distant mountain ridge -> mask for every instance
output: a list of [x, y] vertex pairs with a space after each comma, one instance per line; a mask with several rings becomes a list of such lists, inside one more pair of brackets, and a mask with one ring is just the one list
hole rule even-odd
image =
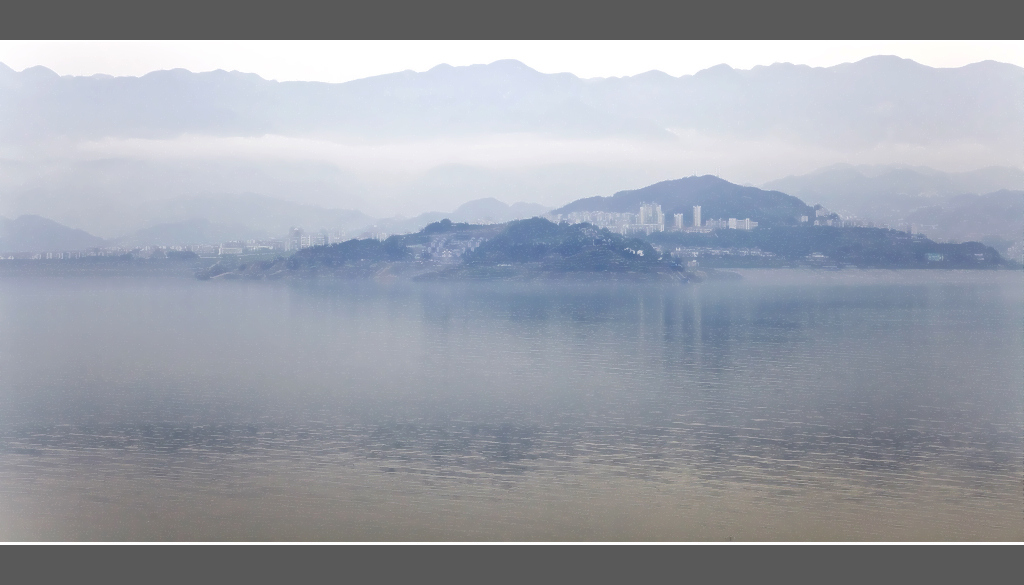
[[468, 201], [450, 213], [440, 212], [430, 212], [408, 219], [384, 219], [376, 221], [373, 225], [381, 231], [392, 233], [411, 233], [419, 231], [429, 224], [445, 219], [460, 223], [504, 223], [510, 221], [535, 217], [550, 211], [550, 207], [532, 203], [518, 202], [510, 205], [491, 197]]
[[71, 228], [42, 217], [30, 215], [23, 215], [13, 220], [0, 217], [0, 254], [54, 251], [52, 252], [82, 250], [105, 245], [105, 241], [82, 230]]
[[460, 67], [440, 65], [422, 73], [405, 71], [342, 83], [268, 81], [252, 73], [217, 71], [196, 74], [182, 69], [157, 71], [138, 77], [65, 77], [39, 66], [16, 72], [0, 63], [0, 100], [9, 114], [0, 118], [0, 142], [18, 142], [58, 135], [93, 140], [105, 137], [167, 138], [185, 134], [228, 136], [286, 135], [387, 137], [520, 132], [538, 132], [568, 136], [634, 136], [672, 138], [672, 129], [690, 129], [750, 138], [781, 132], [808, 144], [845, 146], [886, 141], [921, 145], [931, 140], [962, 139], [1013, 146], [1024, 133], [1024, 67], [988, 61], [950, 69], [933, 68], [893, 56], [880, 56], [824, 68], [781, 63], [741, 71], [724, 64], [678, 78], [656, 71], [630, 77], [583, 79], [569, 73], [543, 74], [513, 59]]
[[1024, 169], [1013, 167], [990, 167], [962, 173], [948, 173], [929, 168], [897, 165], [833, 165], [805, 175], [792, 176], [766, 183], [763, 187], [778, 189], [802, 198], [818, 202], [843, 215], [853, 215], [879, 223], [914, 225], [932, 238], [955, 241], [982, 241], [1004, 252], [1013, 243], [1024, 241]]
[[636, 213], [643, 202], [661, 204], [668, 225], [671, 221], [672, 214], [682, 213], [688, 226], [693, 222], [693, 206], [701, 206], [702, 219], [735, 218], [749, 218], [766, 226], [777, 225], [797, 225], [801, 215], [815, 216], [813, 208], [796, 197], [777, 191], [767, 191], [753, 187], [737, 185], [711, 175], [704, 175], [660, 182], [640, 189], [621, 191], [609, 197], [598, 196], [577, 200], [550, 213], [555, 214], [588, 211], [627, 212]]
[[1004, 253], [1014, 243], [1024, 242], [1024, 190], [1003, 190], [982, 195], [967, 194], [944, 199], [940, 204], [918, 208], [907, 215], [906, 221], [917, 225], [932, 237], [956, 241], [979, 241], [992, 246]]
[[[892, 162], [963, 168], [1019, 164], [1024, 123], [1024, 67], [988, 61], [955, 68], [934, 68], [891, 56], [876, 56], [856, 62], [820, 68], [782, 63], [739, 71], [724, 64], [681, 78], [654, 71], [630, 77], [583, 79], [568, 73], [545, 74], [512, 60], [460, 67], [440, 65], [426, 72], [406, 71], [342, 83], [278, 82], [241, 72], [156, 71], [140, 77], [62, 76], [39, 66], [18, 72], [0, 64], [0, 215], [34, 214], [77, 225], [108, 238], [155, 225], [205, 218], [214, 223], [231, 224], [230, 220], [199, 214], [148, 214], [159, 202], [216, 194], [254, 194], [324, 209], [358, 209], [375, 217], [412, 216], [488, 195], [506, 201], [529, 200], [554, 208], [579, 198], [712, 169], [741, 183], [757, 183], [838, 162]], [[768, 187], [818, 202], [786, 187]], [[1019, 187], [1003, 184], [980, 192]]]
[[494, 198], [485, 198], [466, 202], [451, 213], [432, 212], [408, 219], [375, 219], [357, 211], [329, 209], [300, 205], [261, 196], [239, 196], [235, 197], [201, 197], [158, 203], [168, 208], [160, 211], [164, 216], [188, 218], [177, 221], [158, 223], [114, 238], [104, 239], [46, 218], [34, 215], [23, 215], [14, 220], [0, 217], [0, 253], [15, 253], [83, 250], [88, 248], [117, 246], [127, 248], [204, 244], [215, 245], [227, 241], [280, 238], [293, 226], [311, 233], [327, 230], [343, 232], [354, 238], [365, 232], [408, 233], [417, 232], [428, 224], [447, 218], [455, 222], [478, 223], [501, 223], [541, 215], [551, 209], [540, 205], [520, 202], [509, 205]]
[[328, 229], [353, 230], [373, 222], [375, 219], [355, 210], [331, 209], [318, 206], [300, 204], [252, 193], [235, 195], [207, 195], [154, 202], [144, 207], [143, 212], [151, 218], [147, 223], [154, 224], [155, 218], [167, 218], [162, 223], [178, 223], [202, 220], [225, 227], [230, 226], [237, 232], [248, 230], [248, 238], [273, 237], [287, 233], [290, 227], [302, 227], [309, 231]]
[[1024, 189], [1024, 169], [1012, 167], [989, 167], [967, 172], [953, 173], [943, 172], [926, 167], [914, 167], [902, 165], [854, 165], [840, 164], [826, 167], [804, 175], [786, 177], [764, 183], [765, 188], [779, 190], [807, 200], [813, 200], [829, 207], [844, 208], [863, 213], [881, 205], [891, 205], [895, 199], [911, 200], [927, 197], [943, 197], [967, 194], [984, 194], [1004, 189], [1017, 190]]
[[159, 224], [110, 240], [111, 244], [129, 248], [150, 246], [205, 245], [219, 244], [223, 242], [256, 239], [268, 239], [274, 237], [281, 237], [283, 233], [273, 233], [236, 224], [232, 225], [211, 222], [203, 218], [176, 222]]

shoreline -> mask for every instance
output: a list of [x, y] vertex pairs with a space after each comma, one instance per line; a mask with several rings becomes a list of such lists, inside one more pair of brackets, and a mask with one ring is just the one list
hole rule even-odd
[[846, 279], [852, 275], [926, 274], [945, 279], [961, 280], [964, 275], [982, 273], [1024, 274], [1021, 268], [1002, 267], [994, 268], [857, 267], [825, 268], [808, 266], [788, 267], [755, 267], [703, 268], [692, 271], [677, 270], [631, 271], [555, 271], [527, 265], [486, 266], [482, 267], [448, 266], [430, 266], [401, 263], [322, 269], [277, 270], [272, 272], [226, 270], [212, 275], [208, 272], [219, 263], [138, 260], [114, 263], [87, 263], [63, 260], [0, 260], [0, 278], [30, 277], [63, 278], [101, 277], [106, 278], [179, 278], [204, 281], [236, 280], [257, 281], [365, 280], [370, 281], [449, 282], [655, 282], [698, 283], [708, 281], [775, 280], [785, 276], [799, 279], [826, 280]]

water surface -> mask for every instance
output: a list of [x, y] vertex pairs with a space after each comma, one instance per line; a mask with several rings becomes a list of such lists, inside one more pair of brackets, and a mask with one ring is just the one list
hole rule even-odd
[[184, 279], [0, 278], [0, 538], [11, 540], [933, 540], [1024, 540], [1024, 279], [1016, 272], [856, 271], [744, 271], [745, 280], [697, 285], [310, 282], [302, 283], [197, 282]]

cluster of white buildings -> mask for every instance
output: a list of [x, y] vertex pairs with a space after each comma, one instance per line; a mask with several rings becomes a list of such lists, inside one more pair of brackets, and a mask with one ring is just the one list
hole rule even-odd
[[[266, 240], [252, 240], [225, 242], [216, 247], [216, 255], [231, 255], [254, 254], [282, 252], [287, 251], [287, 241], [278, 239]], [[205, 250], [196, 252], [201, 255]]]
[[718, 229], [752, 230], [758, 226], [758, 222], [753, 221], [748, 218], [743, 219], [731, 218], [726, 219], [709, 219], [705, 224], [705, 230]]
[[13, 253], [0, 256], [0, 260], [70, 260], [87, 258], [120, 257], [127, 255], [137, 258], [145, 259], [166, 257], [168, 252], [193, 252], [199, 255], [213, 256], [218, 254], [219, 247], [215, 245], [178, 245], [174, 246], [144, 246], [140, 247], [114, 246], [81, 250]]
[[[284, 241], [283, 251], [297, 251], [306, 248], [315, 246], [328, 245], [345, 241], [349, 238], [347, 233], [339, 230], [329, 231], [325, 230], [317, 233], [306, 233], [300, 228], [293, 227], [289, 231], [288, 237]], [[381, 240], [386, 239], [386, 234], [371, 234], [367, 237], [374, 237]]]
[[566, 222], [570, 224], [588, 223], [600, 228], [605, 228], [617, 233], [624, 233], [628, 226], [636, 224], [636, 218], [637, 214], [625, 212], [626, 213], [595, 211], [585, 211], [581, 212], [574, 212], [567, 214], [557, 214], [553, 218], [557, 223]]
[[709, 256], [744, 256], [770, 258], [776, 257], [774, 253], [764, 251], [758, 248], [727, 248], [705, 247], [677, 247], [669, 252], [671, 257], [682, 260], [693, 259]]
[[1005, 256], [1019, 263], [1024, 264], [1024, 240], [1015, 243], [1009, 248], [1006, 251]]
[[78, 251], [70, 251], [66, 252], [21, 253], [8, 254], [0, 256], [0, 260], [40, 260], [44, 259], [48, 260], [75, 259], [92, 256], [123, 255], [121, 254], [107, 254]]
[[[666, 228], [666, 217], [659, 204], [649, 203], [642, 203], [638, 213], [623, 213], [587, 211], [556, 215], [554, 219], [559, 222], [565, 221], [571, 224], [586, 223], [624, 235], [641, 234], [649, 235], [654, 232], [664, 232]], [[693, 206], [693, 219], [690, 225], [686, 224], [685, 217], [683, 213], [674, 214], [672, 225], [673, 231], [698, 232], [705, 233], [715, 229], [728, 229], [751, 230], [757, 227], [758, 223], [747, 218], [710, 219], [702, 222], [701, 206]]]
[[846, 227], [874, 227], [874, 223], [854, 218], [841, 219], [838, 215], [823, 207], [816, 206], [814, 220], [807, 216], [802, 216], [799, 218], [801, 223], [810, 224], [817, 226]]
[[801, 223], [807, 225], [849, 228], [853, 227], [862, 228], [878, 228], [905, 232], [913, 237], [924, 238], [926, 234], [939, 229], [938, 225], [921, 224], [898, 220], [891, 223], [887, 222], [875, 222], [851, 216], [842, 217], [838, 214], [820, 206], [816, 206], [814, 218], [802, 215], [799, 219]]
[[[312, 247], [330, 245], [343, 242], [352, 239], [352, 235], [344, 231], [338, 230], [324, 230], [308, 233], [300, 228], [292, 227], [285, 239], [255, 240], [225, 242], [218, 246], [213, 246], [213, 253], [217, 255], [234, 255], [285, 252], [293, 252]], [[362, 239], [370, 238], [384, 241], [390, 234], [382, 232], [369, 232], [358, 235]]]
[[458, 239], [448, 235], [434, 236], [427, 245], [419, 244], [408, 246], [416, 260], [430, 260], [444, 264], [456, 264], [460, 262], [463, 255], [478, 248], [487, 239], [482, 237], [463, 239]]

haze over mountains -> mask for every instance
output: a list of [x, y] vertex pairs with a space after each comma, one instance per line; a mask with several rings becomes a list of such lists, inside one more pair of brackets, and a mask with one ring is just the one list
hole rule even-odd
[[803, 176], [792, 176], [766, 183], [765, 187], [786, 192], [807, 201], [817, 202], [842, 215], [868, 218], [879, 223], [904, 223], [917, 225], [931, 236], [939, 239], [959, 241], [978, 240], [1003, 250], [1010, 243], [1024, 240], [1024, 170], [1012, 167], [990, 167], [962, 173], [947, 173], [928, 168], [896, 165], [834, 165]]
[[62, 77], [40, 66], [17, 73], [4, 65], [0, 72], [6, 106], [19, 115], [4, 117], [0, 135], [5, 142], [30, 143], [56, 137], [90, 140], [109, 138], [171, 139], [184, 135], [255, 137], [267, 135], [382, 140], [467, 134], [533, 132], [566, 137], [632, 137], [672, 139], [680, 129], [691, 129], [746, 139], [783, 134], [820, 147], [846, 149], [890, 142], [910, 144], [931, 140], [1011, 145], [1024, 128], [1020, 99], [1024, 72], [1020, 67], [988, 61], [954, 69], [934, 69], [905, 59], [881, 56], [827, 68], [780, 64], [743, 71], [720, 65], [679, 79], [657, 71], [626, 78], [581, 79], [569, 73], [542, 74], [515, 60], [462, 67], [440, 65], [423, 74], [408, 71], [337, 84], [267, 81], [254, 74], [219, 71], [195, 74], [181, 69], [154, 72], [141, 77]]
[[335, 210], [301, 205], [249, 194], [238, 196], [189, 198], [164, 202], [166, 216], [177, 220], [158, 224], [107, 240], [38, 216], [24, 215], [14, 220], [0, 217], [0, 254], [57, 251], [75, 251], [98, 247], [140, 248], [145, 246], [214, 245], [229, 241], [281, 238], [291, 227], [303, 227], [307, 232], [340, 231], [356, 238], [364, 232], [409, 233], [418, 231], [430, 223], [446, 218], [456, 222], [479, 223], [500, 223], [542, 215], [551, 208], [522, 202], [509, 205], [492, 198], [488, 198], [467, 202], [451, 212], [430, 212], [411, 218], [376, 219], [354, 211]]
[[[249, 73], [162, 71], [139, 77], [62, 77], [38, 66], [18, 73], [0, 64], [0, 216], [38, 214], [110, 239], [165, 224], [200, 221], [260, 231], [334, 209], [336, 224], [368, 217], [410, 217], [487, 198], [557, 207], [576, 200], [711, 171], [736, 183], [757, 184], [835, 164], [928, 166], [950, 174], [998, 165], [1018, 172], [1024, 153], [1024, 68], [989, 61], [954, 69], [936, 69], [894, 57], [875, 57], [824, 69], [782, 63], [741, 72], [722, 65], [679, 79], [656, 71], [627, 78], [581, 79], [570, 74], [542, 74], [514, 60], [466, 67], [439, 66], [424, 73], [402, 72], [340, 84], [268, 81]], [[768, 184], [812, 204], [819, 200]], [[995, 181], [992, 190], [1016, 187]]]
[[930, 205], [949, 197], [967, 194], [984, 194], [1006, 189], [1024, 190], [1024, 169], [1012, 167], [989, 167], [966, 172], [948, 173], [925, 167], [914, 167], [902, 165], [859, 165], [837, 164], [800, 176], [792, 176], [767, 182], [763, 187], [783, 191], [806, 200], [814, 201], [836, 210], [867, 217], [881, 217], [895, 209], [907, 209], [906, 204], [915, 207], [930, 197]]
[[919, 207], [906, 215], [906, 222], [922, 226], [923, 231], [938, 239], [961, 242], [966, 241], [980, 241], [1001, 251], [1024, 241], [1024, 190], [1001, 190], [996, 192], [982, 195], [967, 194], [948, 198], [933, 205]]
[[[642, 203], [656, 203], [661, 206], [668, 225], [673, 223], [673, 214], [683, 214], [687, 226], [693, 225], [693, 205], [700, 205], [705, 219], [750, 218], [764, 228], [800, 225], [800, 216], [814, 217], [816, 211], [799, 198], [780, 192], [738, 185], [710, 175], [664, 181], [638, 189], [621, 191], [613, 195], [583, 198], [555, 210], [534, 204], [520, 203], [508, 205], [491, 197], [469, 202], [450, 213], [431, 212], [412, 218], [373, 219], [358, 213], [314, 208], [267, 199], [260, 208], [283, 213], [276, 224], [263, 231], [250, 226], [261, 217], [247, 217], [245, 204], [256, 196], [241, 197], [234, 207], [215, 207], [222, 200], [198, 198], [176, 202], [185, 210], [200, 210], [215, 217], [231, 218], [234, 211], [242, 210], [236, 217], [243, 223], [213, 223], [206, 219], [183, 220], [142, 229], [122, 237], [104, 241], [83, 231], [70, 228], [37, 216], [22, 216], [15, 220], [0, 219], [0, 254], [32, 252], [81, 250], [86, 248], [112, 246], [124, 248], [194, 244], [216, 244], [227, 241], [280, 237], [289, 225], [301, 225], [314, 232], [340, 225], [361, 226], [343, 238], [381, 233], [394, 234], [412, 233], [442, 219], [475, 224], [500, 223], [542, 215], [551, 210], [552, 215], [584, 211], [635, 212]], [[901, 210], [893, 223], [901, 229], [925, 230], [933, 238], [957, 242], [980, 241], [1002, 252], [1017, 254], [1008, 249], [1020, 246], [1024, 229], [1024, 190], [1002, 190], [990, 194], [946, 196], [906, 196], [905, 201], [915, 205]]]
[[550, 211], [549, 207], [531, 203], [519, 202], [510, 205], [493, 198], [484, 198], [465, 203], [450, 213], [438, 212], [428, 212], [409, 219], [401, 218], [394, 218], [379, 220], [374, 223], [374, 228], [380, 231], [388, 233], [409, 233], [418, 231], [429, 224], [446, 218], [454, 222], [473, 223], [503, 223], [514, 220], [535, 217]]
[[0, 217], [0, 253], [17, 253], [47, 251], [80, 250], [105, 245], [104, 240], [78, 229], [74, 229], [42, 217], [26, 215], [13, 220]]

